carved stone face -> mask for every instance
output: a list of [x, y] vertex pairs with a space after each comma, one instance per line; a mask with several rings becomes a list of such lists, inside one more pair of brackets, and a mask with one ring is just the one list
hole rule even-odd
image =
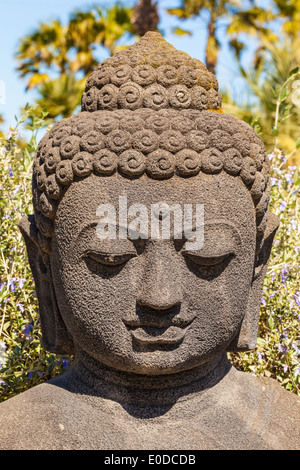
[[[249, 125], [222, 112], [217, 80], [202, 63], [175, 49], [157, 33], [148, 32], [138, 43], [102, 62], [88, 78], [82, 101], [82, 112], [56, 123], [40, 142], [33, 166], [33, 196], [34, 216], [23, 217], [19, 225], [26, 242], [29, 260], [36, 283], [44, 347], [53, 353], [70, 354], [81, 351], [108, 366], [125, 371], [149, 374], [170, 374], [203, 365], [217, 358], [224, 351], [243, 351], [255, 348], [263, 281], [278, 220], [267, 212], [270, 192], [269, 163], [263, 143]], [[188, 241], [179, 236], [177, 223], [171, 224], [170, 237], [154, 238], [148, 225], [148, 238], [136, 239], [130, 233], [130, 237], [101, 240], [97, 234], [100, 204], [109, 204], [117, 210], [121, 198], [127, 198], [127, 207], [139, 204], [151, 215], [152, 205], [163, 203], [181, 208], [185, 216], [185, 205], [204, 205], [204, 244], [191, 252]]]
[[[156, 374], [174, 373], [201, 365], [227, 348], [237, 334], [247, 306], [252, 279], [255, 254], [256, 229], [253, 203], [248, 190], [239, 178], [223, 173], [185, 179], [176, 177], [162, 181], [144, 177], [134, 180], [127, 179], [119, 175], [107, 178], [93, 175], [72, 185], [61, 202], [56, 216], [51, 258], [51, 266], [58, 307], [76, 346], [102, 363], [120, 370], [139, 373]], [[150, 210], [150, 205], [155, 203], [180, 204], [204, 204], [204, 244], [199, 250], [187, 251], [185, 239], [175, 239], [171, 225], [170, 239], [121, 239], [105, 240], [97, 238], [96, 227], [99, 218], [96, 213], [99, 204], [111, 204], [118, 209], [119, 196], [126, 196], [128, 205], [143, 204]]]

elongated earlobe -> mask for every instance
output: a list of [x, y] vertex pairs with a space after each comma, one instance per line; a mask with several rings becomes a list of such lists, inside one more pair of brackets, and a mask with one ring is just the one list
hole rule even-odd
[[253, 273], [253, 277], [251, 291], [249, 295], [247, 310], [242, 322], [239, 333], [237, 336], [227, 349], [228, 352], [241, 352], [255, 349], [257, 340], [259, 321], [259, 316], [264, 279], [266, 274], [273, 241], [273, 240], [279, 225], [279, 219], [275, 214], [269, 213], [267, 226], [265, 230], [264, 238], [259, 252], [256, 257]]
[[72, 339], [66, 328], [59, 311], [57, 304], [53, 285], [49, 255], [41, 250], [38, 239], [38, 231], [35, 223], [34, 216], [24, 216], [19, 223], [19, 228], [25, 240], [29, 262], [35, 282], [39, 305], [39, 311], [41, 323], [42, 335], [42, 344], [45, 349], [56, 354], [74, 354], [74, 348]]

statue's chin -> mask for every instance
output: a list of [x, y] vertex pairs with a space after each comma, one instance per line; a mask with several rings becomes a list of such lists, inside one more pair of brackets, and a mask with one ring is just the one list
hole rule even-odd
[[132, 351], [131, 353], [124, 353], [121, 358], [109, 353], [107, 356], [90, 354], [82, 350], [76, 354], [75, 369], [79, 363], [81, 369], [84, 368], [96, 375], [104, 377], [103, 372], [108, 370], [114, 374], [119, 375], [131, 376], [135, 380], [134, 376], [146, 375], [156, 377], [171, 375], [175, 374], [179, 376], [183, 373], [188, 375], [196, 373], [197, 376], [201, 377], [209, 373], [218, 363], [222, 357], [227, 357], [223, 347], [218, 348], [215, 352], [210, 351], [196, 355], [191, 355], [180, 349], [180, 345], [175, 346], [172, 344], [165, 346], [156, 347], [152, 344], [144, 348], [143, 352]]

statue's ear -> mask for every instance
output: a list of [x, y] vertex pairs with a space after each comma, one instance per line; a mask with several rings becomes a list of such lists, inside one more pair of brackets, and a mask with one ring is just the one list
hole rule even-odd
[[279, 225], [279, 219], [275, 214], [269, 213], [268, 216], [268, 220], [263, 239], [258, 252], [256, 255], [251, 289], [248, 300], [247, 310], [242, 322], [239, 333], [235, 339], [230, 345], [227, 350], [231, 352], [240, 352], [255, 349], [257, 340], [259, 321], [259, 315], [261, 303], [263, 285], [266, 274], [273, 241], [273, 240]]
[[36, 226], [34, 216], [30, 215], [22, 218], [19, 224], [20, 230], [25, 240], [29, 262], [35, 282], [37, 295], [39, 303], [39, 310], [42, 333], [42, 344], [45, 349], [56, 354], [74, 354], [74, 348], [72, 339], [63, 321], [58, 308], [54, 289], [50, 263], [50, 259], [49, 254], [44, 251], [41, 246], [42, 245], [38, 230]]

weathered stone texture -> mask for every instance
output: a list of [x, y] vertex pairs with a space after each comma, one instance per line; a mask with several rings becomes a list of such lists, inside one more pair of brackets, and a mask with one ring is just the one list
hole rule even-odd
[[[175, 49], [157, 33], [147, 33], [138, 43], [106, 60], [88, 77], [81, 112], [56, 124], [41, 140], [33, 166], [33, 195], [34, 215], [23, 218], [19, 225], [25, 240], [39, 301], [43, 346], [50, 351], [61, 354], [75, 353], [74, 365], [64, 374], [0, 404], [0, 449], [168, 449], [172, 450], [219, 449], [300, 449], [299, 398], [270, 379], [260, 379], [236, 370], [228, 361], [227, 352], [255, 349], [262, 289], [278, 219], [268, 211], [270, 192], [269, 162], [262, 141], [249, 125], [222, 112], [217, 80], [202, 63]], [[171, 239], [131, 236], [99, 240], [96, 230], [99, 203], [116, 207], [125, 196], [129, 206], [138, 205], [151, 211], [154, 204], [184, 207], [200, 204], [204, 206], [204, 244], [196, 250], [189, 250], [186, 237], [177, 237], [173, 223]], [[164, 217], [159, 211], [155, 216], [157, 220]]]

